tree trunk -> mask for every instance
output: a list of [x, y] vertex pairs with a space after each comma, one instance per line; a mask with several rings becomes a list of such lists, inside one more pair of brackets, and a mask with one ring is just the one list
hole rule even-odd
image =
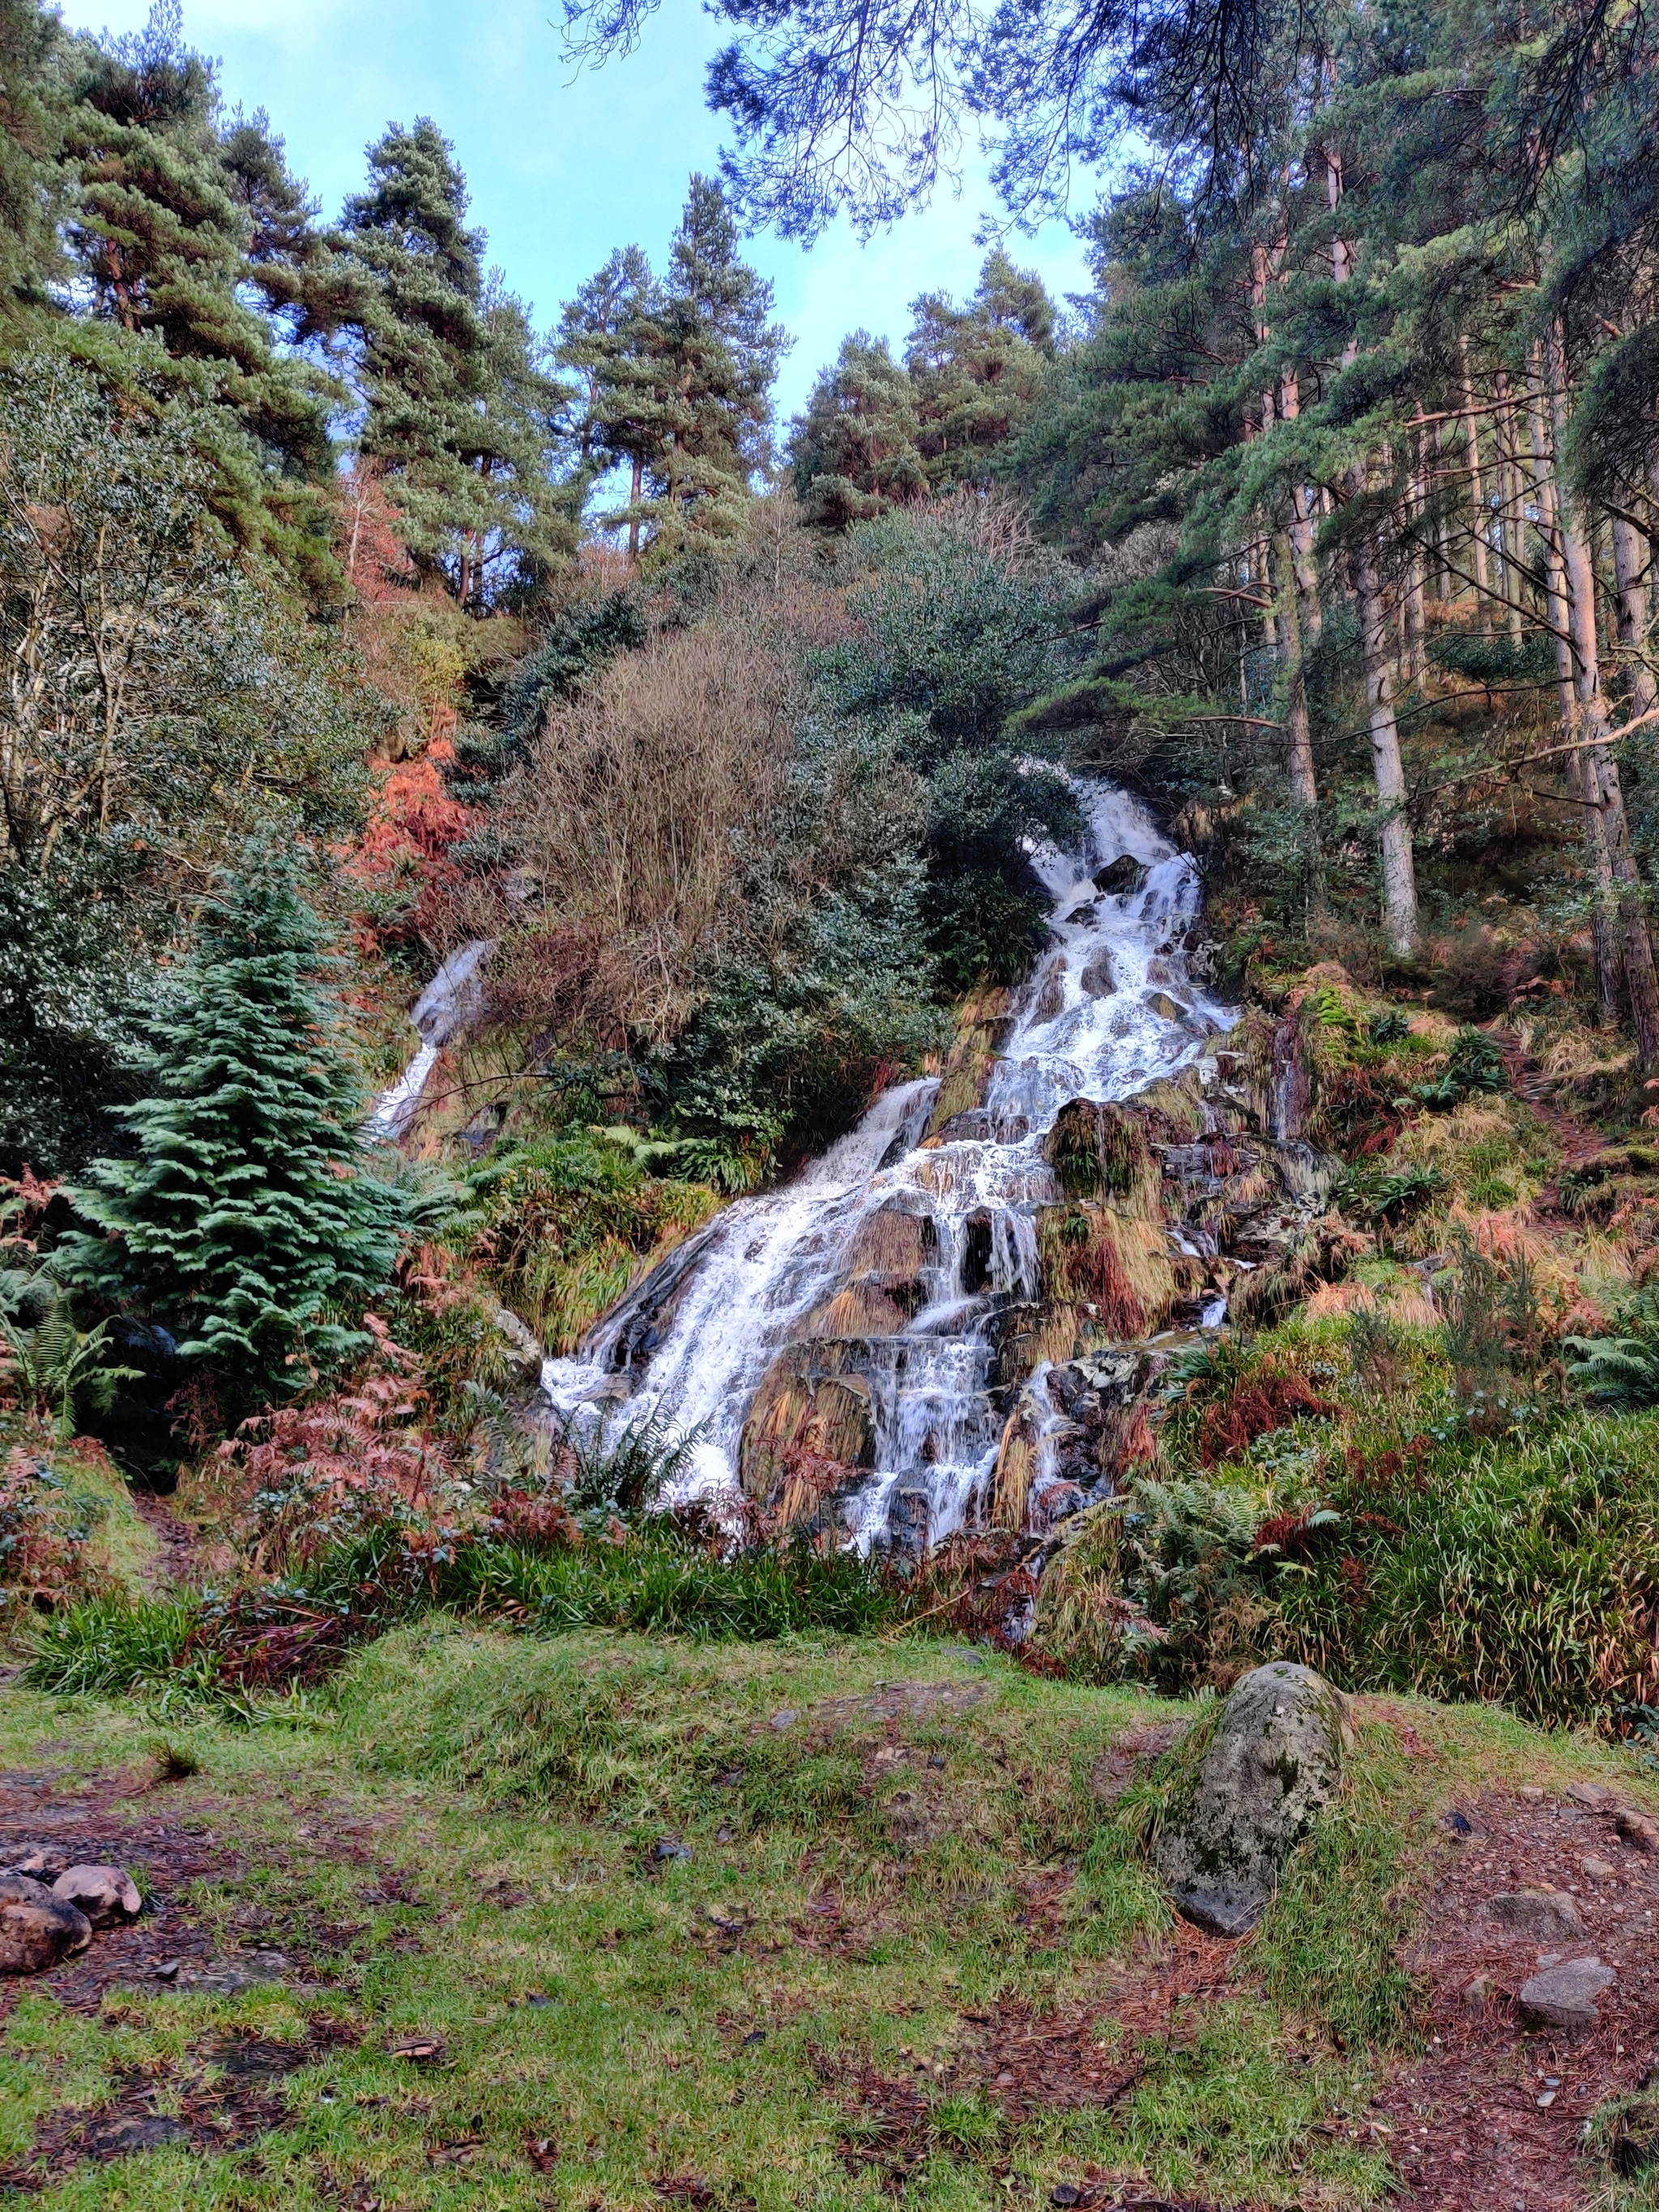
[[1382, 810], [1381, 843], [1384, 929], [1390, 951], [1401, 958], [1414, 955], [1418, 944], [1418, 919], [1412, 834], [1407, 811], [1407, 793], [1393, 699], [1389, 608], [1380, 583], [1373, 542], [1362, 538], [1351, 556], [1352, 576], [1358, 606], [1362, 653], [1376, 786]]
[[1468, 337], [1460, 337], [1460, 344], [1464, 432], [1473, 520], [1473, 547], [1475, 577], [1480, 598], [1490, 611], [1492, 581], [1489, 562], [1489, 518], [1485, 495], [1472, 383], [1468, 366]]
[[[1608, 722], [1601, 677], [1595, 573], [1588, 529], [1574, 500], [1553, 485], [1554, 517], [1560, 544], [1571, 654], [1574, 716], [1567, 733], [1583, 743], [1583, 796], [1594, 805], [1606, 854], [1609, 935], [1619, 948], [1644, 1070], [1659, 1065], [1659, 981], [1616, 757], [1606, 742]], [[1551, 401], [1558, 453], [1565, 410], [1566, 353], [1559, 323], [1552, 331], [1549, 360]]]
[[1617, 634], [1627, 675], [1629, 706], [1632, 715], [1650, 712], [1659, 704], [1659, 678], [1648, 654], [1650, 605], [1644, 577], [1645, 563], [1642, 536], [1632, 523], [1620, 515], [1611, 520], [1616, 592]]
[[1279, 586], [1274, 605], [1274, 628], [1279, 655], [1285, 672], [1287, 738], [1286, 763], [1293, 801], [1304, 816], [1304, 836], [1307, 870], [1307, 908], [1310, 915], [1323, 915], [1328, 910], [1325, 870], [1317, 815], [1318, 795], [1304, 674], [1298, 582], [1289, 533], [1281, 533], [1275, 544]]

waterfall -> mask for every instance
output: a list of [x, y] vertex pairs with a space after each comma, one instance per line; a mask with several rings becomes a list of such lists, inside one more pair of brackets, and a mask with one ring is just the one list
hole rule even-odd
[[[656, 1267], [590, 1334], [577, 1355], [546, 1362], [542, 1382], [553, 1407], [567, 1418], [620, 1396], [656, 1409], [696, 1442], [676, 1499], [728, 1494], [738, 1479], [738, 1447], [758, 1394], [793, 1362], [835, 1379], [863, 1431], [869, 1474], [841, 1502], [848, 1539], [864, 1547], [890, 1534], [900, 1494], [926, 1494], [927, 1541], [938, 1542], [975, 1518], [994, 1467], [1001, 1423], [992, 1400], [995, 1317], [1038, 1291], [1037, 1212], [1063, 1194], [1043, 1157], [1042, 1139], [1069, 1099], [1120, 1099], [1196, 1059], [1237, 1018], [1194, 984], [1182, 945], [1200, 901], [1199, 876], [1130, 796], [1097, 784], [1079, 784], [1088, 826], [1081, 850], [1037, 852], [1033, 863], [1053, 898], [1049, 945], [1019, 996], [981, 1103], [929, 1133], [939, 1083], [925, 1079], [887, 1090], [852, 1132], [781, 1189], [732, 1204]], [[911, 1307], [865, 1329], [833, 1312], [855, 1266], [897, 1237], [913, 1250]]]
[[366, 1120], [363, 1133], [368, 1141], [396, 1141], [408, 1130], [419, 1108], [425, 1085], [443, 1047], [459, 1036], [476, 1020], [483, 1006], [483, 967], [497, 940], [470, 941], [447, 957], [423, 990], [409, 1017], [422, 1041], [397, 1081], [379, 1097]]

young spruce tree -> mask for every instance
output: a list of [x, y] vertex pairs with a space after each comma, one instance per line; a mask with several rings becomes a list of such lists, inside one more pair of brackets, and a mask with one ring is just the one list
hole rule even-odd
[[288, 866], [258, 851], [206, 911], [198, 951], [179, 1003], [155, 1023], [148, 1096], [120, 1112], [135, 1143], [133, 1158], [99, 1160], [71, 1196], [78, 1213], [99, 1231], [66, 1238], [61, 1266], [79, 1286], [163, 1322], [181, 1337], [184, 1355], [206, 1363], [243, 1403], [307, 1383], [318, 1368], [337, 1364], [368, 1340], [350, 1323], [389, 1273], [398, 1250], [396, 1199], [368, 1170], [356, 1133], [364, 1103], [326, 993], [317, 981], [323, 933]]

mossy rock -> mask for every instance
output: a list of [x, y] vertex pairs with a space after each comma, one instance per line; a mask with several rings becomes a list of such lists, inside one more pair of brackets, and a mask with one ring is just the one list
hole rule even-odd
[[1200, 1771], [1194, 1796], [1183, 1817], [1159, 1837], [1156, 1861], [1181, 1914], [1206, 1929], [1233, 1938], [1253, 1929], [1277, 1887], [1283, 1863], [1340, 1788], [1344, 1757], [1353, 1740], [1345, 1698], [1312, 1668], [1275, 1661], [1254, 1670], [1237, 1685], [1222, 1709]]

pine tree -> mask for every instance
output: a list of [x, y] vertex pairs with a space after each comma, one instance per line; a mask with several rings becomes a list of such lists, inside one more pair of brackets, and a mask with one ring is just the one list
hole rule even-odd
[[618, 465], [629, 471], [629, 495], [624, 508], [602, 518], [605, 527], [627, 527], [630, 561], [639, 559], [647, 466], [660, 450], [663, 436], [663, 398], [657, 363], [662, 350], [661, 300], [648, 260], [637, 245], [617, 250], [564, 308], [555, 358], [576, 379], [580, 402], [575, 437], [580, 471], [588, 483]]
[[627, 528], [629, 560], [638, 562], [644, 544], [672, 554], [696, 538], [730, 536], [741, 525], [755, 475], [769, 459], [770, 390], [787, 337], [781, 327], [769, 323], [773, 289], [738, 255], [738, 232], [719, 183], [694, 175], [665, 280], [659, 282], [636, 245], [618, 250], [564, 309], [556, 358], [579, 378], [582, 394], [580, 447], [590, 480], [618, 465], [629, 470], [628, 501], [599, 519], [604, 528]]
[[315, 485], [332, 474], [329, 415], [343, 394], [307, 361], [280, 350], [271, 320], [242, 296], [253, 232], [220, 139], [217, 92], [210, 64], [183, 44], [178, 0], [156, 0], [144, 32], [102, 46], [84, 38], [71, 50], [77, 70], [62, 131], [64, 161], [73, 191], [65, 240], [94, 304], [93, 318], [64, 335], [115, 388], [187, 400], [199, 408], [199, 442], [215, 468], [215, 510], [241, 545], [269, 549], [318, 585], [326, 567]]
[[887, 343], [860, 330], [843, 341], [835, 367], [820, 372], [805, 411], [793, 423], [789, 449], [796, 492], [811, 521], [838, 531], [916, 497], [926, 483], [925, 468], [918, 446], [920, 426], [911, 380], [906, 369], [893, 360]]
[[82, 1288], [164, 1322], [181, 1337], [184, 1355], [206, 1363], [241, 1400], [306, 1384], [315, 1369], [339, 1363], [366, 1341], [349, 1322], [386, 1279], [398, 1251], [395, 1200], [368, 1170], [357, 1132], [364, 1103], [326, 991], [319, 985], [322, 928], [298, 890], [293, 866], [257, 853], [205, 910], [195, 958], [175, 1004], [155, 1022], [147, 1095], [119, 1113], [132, 1138], [133, 1158], [100, 1160], [71, 1196], [78, 1214], [98, 1231], [66, 1238], [60, 1266]]
[[694, 173], [672, 246], [660, 313], [663, 348], [659, 360], [664, 435], [655, 463], [657, 537], [677, 546], [690, 535], [729, 535], [741, 521], [754, 474], [769, 459], [769, 392], [788, 338], [781, 326], [769, 323], [774, 288], [738, 257], [737, 226], [719, 182]]
[[945, 294], [926, 294], [915, 300], [906, 363], [915, 388], [920, 428], [918, 441], [930, 485], [986, 484], [999, 456], [1006, 452], [1030, 419], [1054, 350], [1055, 316], [1053, 304], [1038, 276], [1018, 270], [1000, 248], [987, 257], [975, 294], [966, 307], [958, 310]]
[[57, 67], [64, 37], [57, 15], [44, 13], [37, 0], [0, 0], [0, 295], [12, 304], [43, 304], [48, 282], [58, 274], [63, 262], [58, 231], [68, 182], [60, 161], [64, 102]]
[[428, 118], [406, 129], [394, 125], [369, 149], [370, 189], [348, 201], [343, 223], [349, 251], [373, 282], [374, 295], [364, 325], [360, 377], [366, 410], [359, 450], [382, 471], [410, 551], [431, 573], [442, 574], [464, 606], [487, 605], [502, 576], [517, 582], [569, 559], [575, 533], [552, 468], [568, 394], [540, 366], [523, 307], [483, 270], [485, 234], [466, 226], [467, 188], [450, 145]]

